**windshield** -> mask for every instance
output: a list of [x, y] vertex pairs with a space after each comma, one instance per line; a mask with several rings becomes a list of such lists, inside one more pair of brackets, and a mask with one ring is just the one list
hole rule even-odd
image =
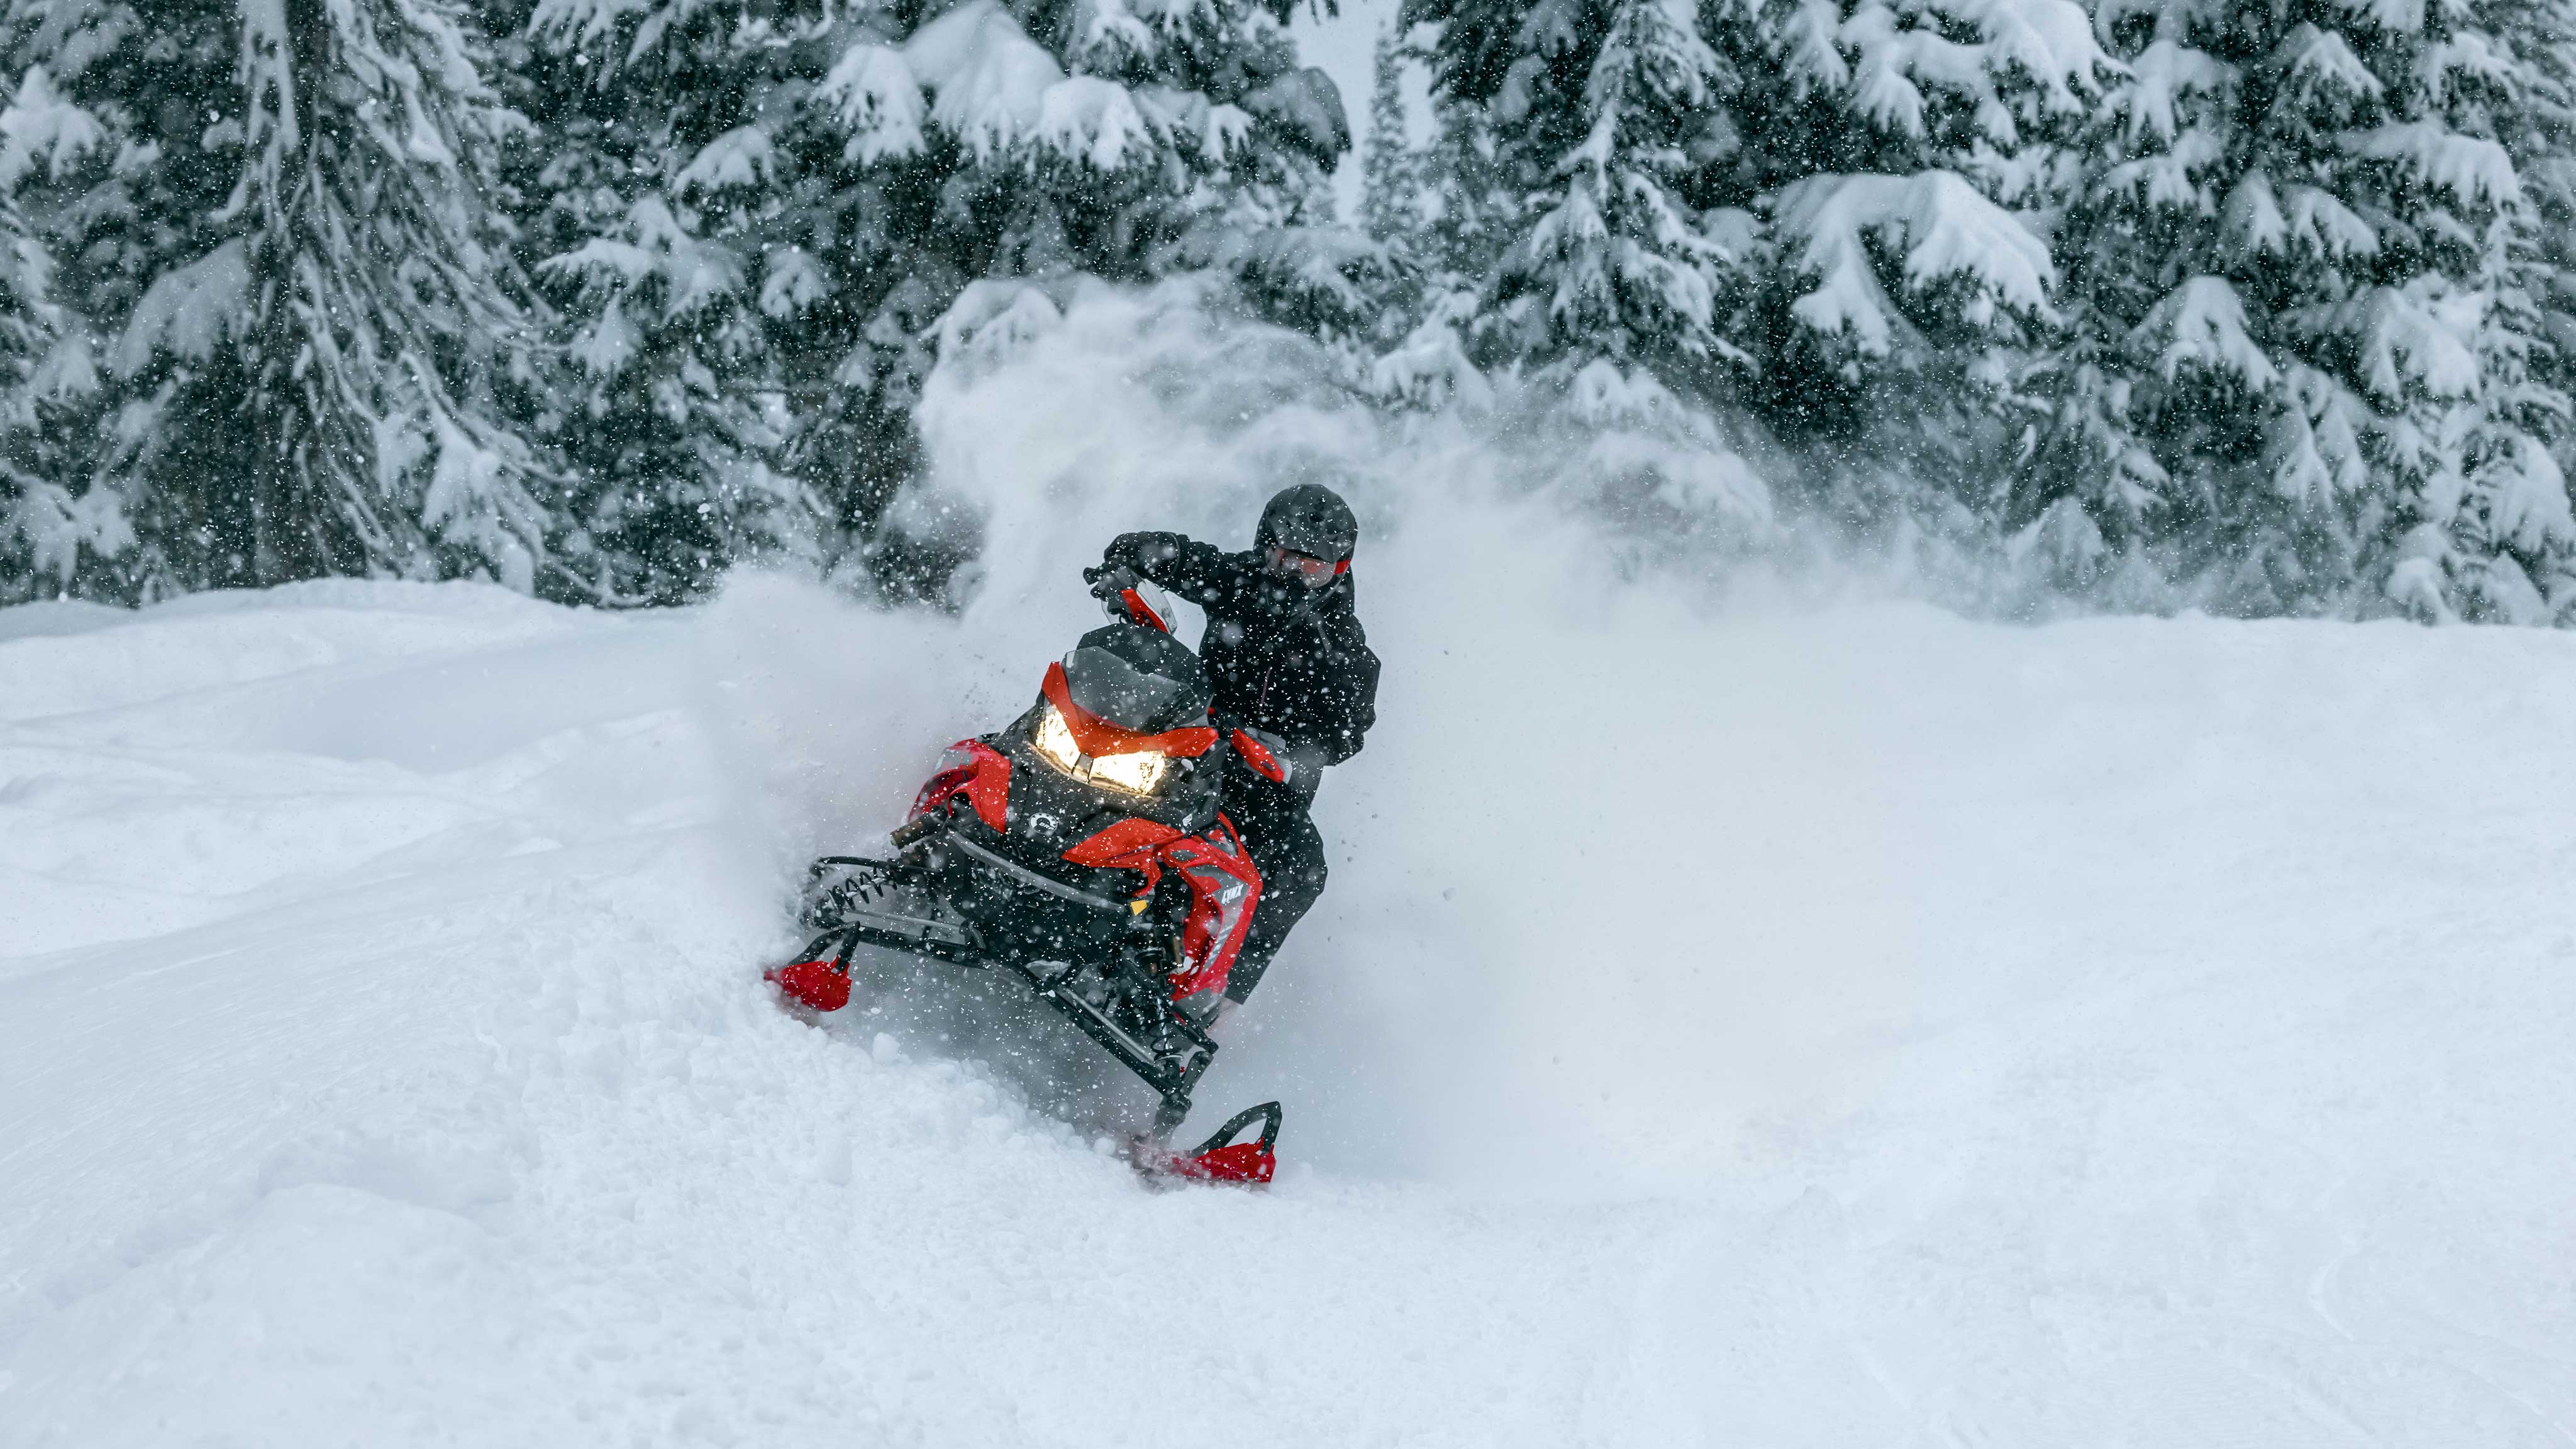
[[1183, 681], [1145, 672], [1104, 647], [1088, 646], [1076, 649], [1063, 660], [1070, 697], [1081, 709], [1123, 729], [1151, 734], [1174, 723], [1163, 718], [1188, 687]]

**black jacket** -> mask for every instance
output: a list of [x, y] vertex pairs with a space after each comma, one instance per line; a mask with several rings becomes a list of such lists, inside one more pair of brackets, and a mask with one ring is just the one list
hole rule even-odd
[[1270, 574], [1259, 552], [1228, 553], [1175, 533], [1148, 532], [1124, 534], [1110, 544], [1104, 562], [1132, 569], [1207, 611], [1207, 626], [1199, 652], [1213, 679], [1216, 714], [1273, 732], [1337, 765], [1357, 753], [1374, 721], [1380, 662], [1368, 646], [1355, 610], [1354, 580], [1345, 573], [1320, 590]]

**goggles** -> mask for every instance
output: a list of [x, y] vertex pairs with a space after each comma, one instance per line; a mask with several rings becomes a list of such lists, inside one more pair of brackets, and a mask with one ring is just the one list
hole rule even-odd
[[1274, 546], [1269, 552], [1268, 562], [1272, 572], [1283, 577], [1295, 577], [1311, 588], [1321, 587], [1348, 570], [1349, 560], [1333, 561]]

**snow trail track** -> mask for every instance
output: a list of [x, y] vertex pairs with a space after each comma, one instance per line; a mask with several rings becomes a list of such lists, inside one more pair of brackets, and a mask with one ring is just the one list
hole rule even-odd
[[342, 584], [194, 600], [133, 615], [49, 605], [0, 612], [0, 1444], [1792, 1445], [2565, 1445], [2576, 1442], [2576, 741], [2576, 637], [2139, 620], [2000, 630], [1909, 608], [1681, 623], [1498, 601], [1390, 567], [1363, 603], [1389, 668], [1384, 725], [1319, 805], [1337, 876], [1202, 1090], [1202, 1119], [1284, 1095], [1291, 1167], [1273, 1192], [1147, 1193], [1079, 1133], [1025, 1108], [1011, 1079], [846, 1016], [819, 1026], [778, 1009], [762, 985], [801, 858], [887, 825], [940, 744], [1008, 718], [1082, 622], [1078, 594], [1006, 627], [867, 615], [799, 586], [748, 580], [711, 608], [641, 617], [576, 614], [480, 588]]

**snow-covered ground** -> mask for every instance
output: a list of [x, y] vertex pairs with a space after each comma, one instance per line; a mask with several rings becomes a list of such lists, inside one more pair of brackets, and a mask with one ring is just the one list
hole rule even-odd
[[750, 579], [708, 609], [632, 617], [571, 613], [474, 586], [326, 585], [121, 614], [51, 605], [0, 612], [0, 1445], [1806, 1445], [2564, 1445], [2576, 1439], [2576, 743], [2576, 638], [2542, 633], [2138, 620], [2002, 629], [1899, 606], [1698, 619], [1667, 603], [1459, 585], [1504, 539], [1406, 534], [1363, 561], [1364, 607], [1389, 666], [1384, 725], [1321, 802], [1337, 877], [1205, 1087], [1206, 1115], [1284, 1095], [1291, 1165], [1274, 1191], [1150, 1193], [1084, 1136], [1022, 1106], [1019, 1083], [851, 1013], [820, 1027], [777, 1008], [757, 973], [789, 940], [784, 901], [800, 856], [886, 825], [939, 744], [1009, 716], [1082, 621], [1074, 589], [960, 622], [867, 615], [805, 586]]
[[[2576, 636], [2527, 632], [2135, 620], [2002, 629], [1901, 605], [1719, 609], [1617, 504], [1545, 483], [1547, 439], [1356, 409], [1309, 346], [1155, 294], [1096, 293], [942, 364], [919, 410], [931, 486], [897, 505], [906, 527], [975, 532], [971, 601], [958, 619], [868, 613], [815, 586], [752, 576], [687, 612], [583, 614], [482, 587], [337, 583], [119, 612], [44, 604], [0, 612], [0, 1445], [1193, 1445], [2516, 1446], [2576, 1441], [2576, 742]], [[1024, 1061], [951, 1049], [914, 1003], [865, 1000], [819, 1025], [778, 1008], [758, 973], [793, 945], [788, 897], [811, 854], [870, 845], [948, 741], [1010, 719], [1093, 614], [1075, 572], [1119, 528], [1163, 525], [1239, 541], [1266, 491], [1296, 477], [1340, 482], [1362, 510], [1361, 611], [1387, 666], [1380, 727], [1318, 803], [1336, 874], [1202, 1087], [1203, 1122], [1275, 1094], [1290, 1110], [1276, 1189], [1149, 1194], [1088, 1130], [1026, 1104], [1049, 1084]]]

